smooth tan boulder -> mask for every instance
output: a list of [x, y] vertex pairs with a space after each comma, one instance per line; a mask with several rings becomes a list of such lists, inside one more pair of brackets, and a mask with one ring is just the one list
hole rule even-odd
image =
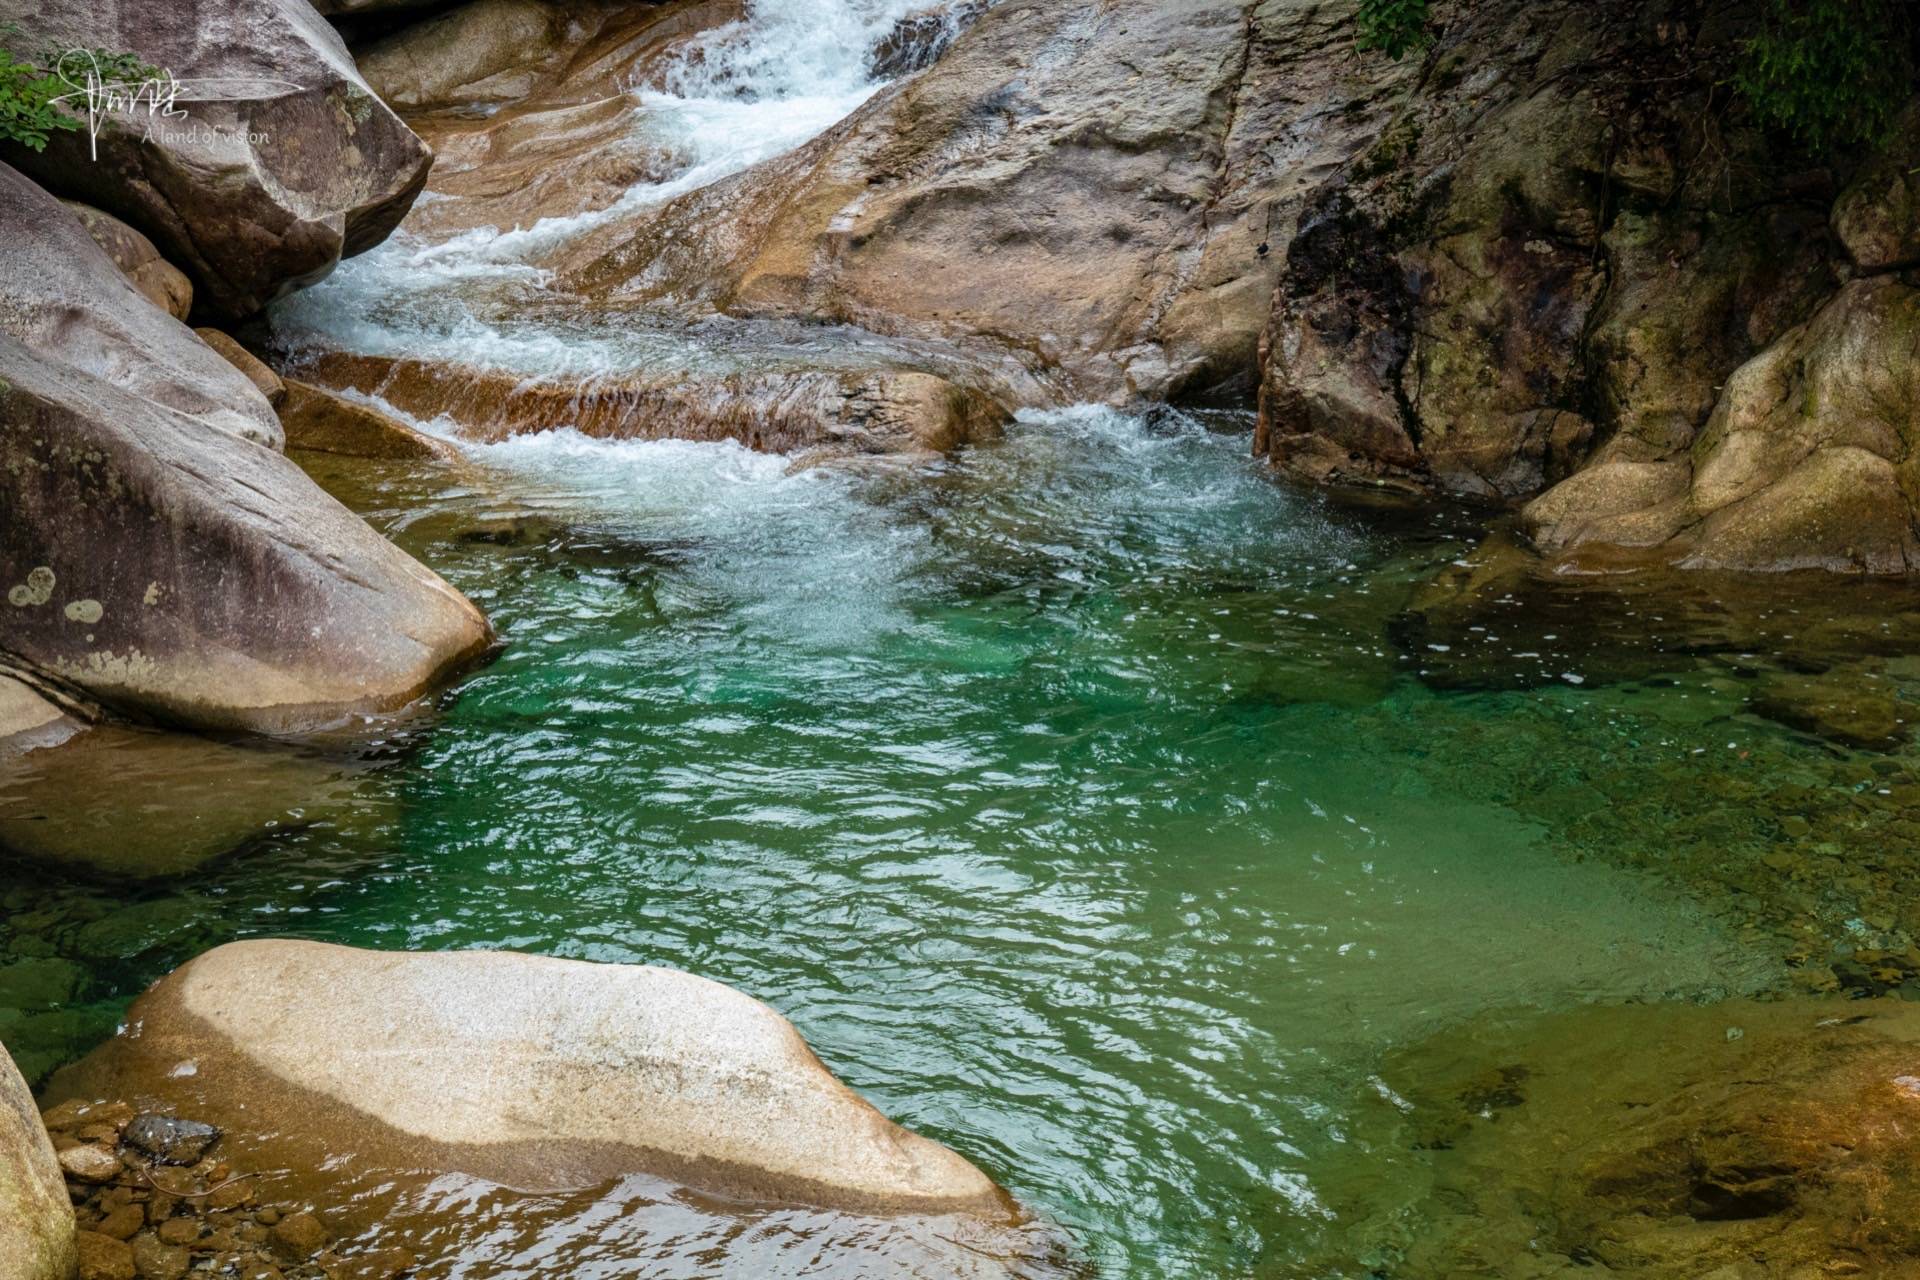
[[74, 1280], [78, 1270], [75, 1222], [64, 1179], [33, 1098], [9, 1054], [0, 1047], [0, 1280]]
[[286, 395], [286, 388], [279, 376], [231, 336], [217, 329], [201, 327], [194, 330], [205, 344], [245, 376], [278, 412]]
[[387, 104], [414, 109], [477, 103], [505, 102], [525, 97], [538, 83], [540, 70], [560, 57], [567, 19], [561, 10], [537, 0], [474, 0], [384, 38], [359, 54], [358, 67], [369, 85]]
[[242, 375], [178, 321], [144, 297], [71, 210], [16, 171], [0, 163], [0, 271], [0, 327], [38, 356], [112, 383], [227, 435], [278, 447], [282, 433], [269, 403]]
[[12, 20], [33, 48], [126, 50], [183, 81], [219, 82], [217, 95], [182, 94], [177, 105], [186, 114], [152, 119], [144, 106], [102, 119], [95, 157], [88, 131], [53, 133], [43, 153], [7, 146], [4, 157], [58, 193], [102, 208], [148, 235], [166, 258], [193, 278], [198, 306], [219, 317], [238, 318], [329, 272], [339, 260], [378, 244], [403, 217], [424, 181], [432, 158], [427, 148], [366, 86], [339, 35], [303, 0], [249, 0], [189, 7], [69, 0], [0, 0], [0, 20]]
[[162, 258], [150, 239], [110, 214], [78, 201], [62, 201], [119, 268], [150, 301], [179, 320], [186, 320], [192, 305], [192, 286], [185, 274]]
[[354, 716], [398, 709], [486, 648], [492, 637], [484, 618], [463, 597], [326, 496], [277, 451], [282, 431], [266, 398], [241, 372], [137, 292], [66, 209], [15, 172], [0, 165], [0, 211], [11, 233], [0, 240], [0, 632], [9, 656], [106, 705], [179, 727], [299, 733], [340, 724]]
[[446, 442], [434, 438], [389, 415], [302, 380], [288, 379], [280, 415], [290, 449], [383, 459], [414, 459], [450, 463], [460, 461], [459, 450]]
[[322, 1133], [329, 1151], [363, 1165], [469, 1173], [527, 1190], [585, 1186], [629, 1171], [662, 1174], [696, 1187], [756, 1199], [875, 1212], [971, 1212], [1004, 1219], [1012, 1204], [991, 1180], [952, 1150], [898, 1127], [833, 1077], [784, 1018], [761, 1002], [713, 981], [654, 967], [597, 964], [500, 952], [387, 953], [278, 939], [229, 944], [203, 955], [157, 983], [129, 1011], [124, 1032], [57, 1082], [56, 1091], [75, 1096], [170, 1097], [241, 1138], [264, 1127]]

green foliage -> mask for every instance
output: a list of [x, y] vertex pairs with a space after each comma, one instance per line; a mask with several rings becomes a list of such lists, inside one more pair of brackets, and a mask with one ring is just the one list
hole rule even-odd
[[1358, 28], [1357, 47], [1362, 50], [1380, 50], [1396, 62], [1408, 52], [1426, 45], [1432, 37], [1426, 26], [1430, 9], [1430, 0], [1360, 0], [1356, 21]]
[[[0, 141], [17, 142], [37, 152], [43, 150], [54, 131], [80, 129], [84, 118], [74, 96], [77, 85], [84, 85], [89, 72], [102, 84], [135, 86], [160, 77], [163, 73], [131, 54], [98, 49], [61, 52], [51, 49], [35, 61], [24, 60], [0, 45]], [[17, 25], [0, 23], [0, 35], [18, 35]]]
[[1745, 46], [1734, 83], [1763, 123], [1783, 132], [1814, 153], [1824, 153], [1837, 146], [1882, 142], [1913, 87], [1912, 41], [1917, 7], [1913, 0], [1766, 0], [1764, 26]]
[[72, 92], [72, 86], [30, 62], [17, 60], [9, 50], [0, 46], [0, 140], [17, 142], [35, 151], [43, 151], [52, 131], [79, 129], [82, 121], [54, 100]]

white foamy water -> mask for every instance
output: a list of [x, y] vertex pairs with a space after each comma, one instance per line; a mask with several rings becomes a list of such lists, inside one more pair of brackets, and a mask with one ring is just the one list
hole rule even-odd
[[872, 51], [902, 17], [926, 7], [923, 0], [752, 0], [745, 17], [692, 38], [654, 84], [629, 86], [634, 130], [682, 161], [677, 171], [663, 181], [638, 183], [605, 208], [543, 218], [527, 226], [478, 228], [438, 241], [403, 228], [377, 249], [343, 263], [328, 280], [281, 303], [274, 315], [283, 339], [293, 345], [449, 360], [549, 377], [587, 377], [656, 364], [664, 352], [659, 334], [557, 332], [519, 319], [527, 298], [539, 296], [549, 281], [538, 260], [577, 236], [731, 176], [802, 145], [854, 111], [880, 87], [868, 74]]

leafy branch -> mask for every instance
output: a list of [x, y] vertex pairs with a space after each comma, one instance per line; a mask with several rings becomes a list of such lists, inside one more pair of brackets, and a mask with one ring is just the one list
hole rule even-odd
[[[24, 59], [0, 44], [0, 142], [15, 142], [37, 152], [43, 151], [54, 132], [79, 130], [84, 118], [67, 104], [77, 88], [71, 76], [81, 64], [104, 85], [139, 83], [158, 78], [163, 73], [132, 54], [96, 49], [64, 52], [50, 49], [35, 60]], [[0, 24], [0, 35], [18, 35], [17, 24]], [[70, 74], [61, 75], [63, 64]]]

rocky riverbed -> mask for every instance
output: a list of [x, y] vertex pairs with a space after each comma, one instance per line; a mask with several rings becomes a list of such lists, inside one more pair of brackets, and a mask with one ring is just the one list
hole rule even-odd
[[414, 1259], [402, 1250], [336, 1250], [327, 1220], [312, 1204], [278, 1195], [275, 1184], [290, 1172], [238, 1166], [224, 1159], [217, 1127], [170, 1114], [139, 1112], [123, 1101], [71, 1101], [49, 1109], [43, 1117], [74, 1205], [80, 1280], [180, 1280], [188, 1276], [238, 1277], [242, 1280], [393, 1280], [411, 1273]]
[[1813, 152], [1729, 86], [1773, 10], [1757, 0], [1450, 0], [1404, 59], [1366, 49], [1353, 5], [1312, 0], [690, 0], [238, 1], [213, 12], [0, 0], [0, 45], [181, 77], [188, 130], [124, 109], [0, 149], [0, 1116], [0, 1243], [36, 1279], [119, 1277], [625, 1274], [1504, 1276], [1913, 1274], [1910, 1129], [1920, 972], [1916, 440], [1920, 440], [1920, 96], [1896, 84], [1886, 131]]

